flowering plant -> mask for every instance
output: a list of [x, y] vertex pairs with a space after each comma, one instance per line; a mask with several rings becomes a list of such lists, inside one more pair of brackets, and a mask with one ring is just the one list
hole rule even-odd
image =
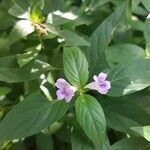
[[31, 150], [110, 150], [150, 150], [150, 47], [150, 4], [149, 0], [0, 0], [0, 87], [0, 149], [5, 150]]

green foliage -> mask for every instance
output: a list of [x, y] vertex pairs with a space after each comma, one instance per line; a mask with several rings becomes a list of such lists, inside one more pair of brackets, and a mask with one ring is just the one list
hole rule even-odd
[[117, 26], [121, 21], [125, 11], [125, 7], [124, 5], [120, 7], [113, 13], [100, 24], [91, 36], [90, 39], [91, 46], [90, 48], [85, 50], [85, 52], [90, 63], [90, 67], [91, 71], [90, 71], [92, 75], [97, 72], [98, 69], [100, 71], [102, 69], [100, 64], [104, 62], [101, 62], [102, 58], [104, 52], [112, 38], [113, 33]]
[[[112, 89], [109, 93], [109, 95], [114, 96], [120, 96], [135, 92], [143, 89], [149, 86], [150, 84], [150, 80], [149, 76], [150, 72], [150, 61], [147, 59], [134, 59], [128, 62], [128, 60], [126, 63], [122, 64], [121, 63], [113, 68], [112, 69], [109, 74], [109, 78], [112, 84]], [[138, 68], [140, 69], [137, 69]]]
[[[138, 93], [139, 94], [134, 94], [122, 97], [114, 98], [108, 98], [104, 100], [101, 104], [104, 109], [105, 114], [106, 116], [107, 126], [112, 129], [122, 132], [127, 133], [133, 135], [137, 135], [134, 131], [133, 133], [132, 127], [145, 126], [146, 126], [150, 124], [149, 117], [149, 113], [146, 108], [146, 105], [149, 105], [150, 101], [149, 100], [149, 95], [145, 93], [140, 94]], [[141, 100], [145, 99], [145, 101], [143, 101]], [[143, 103], [143, 105], [140, 104]]]
[[[61, 30], [58, 28], [50, 24], [47, 24], [47, 29], [49, 33], [50, 31], [49, 35], [51, 33], [61, 37], [65, 40], [67, 46], [89, 46], [90, 44], [85, 40], [83, 39], [85, 38], [81, 37], [75, 33], [65, 29], [66, 30]], [[50, 37], [51, 39], [51, 34]]]
[[80, 87], [84, 86], [88, 79], [88, 63], [85, 56], [84, 55], [78, 47], [68, 47], [70, 48], [65, 47], [64, 50], [63, 62], [64, 64], [64, 71], [66, 76], [70, 82], [74, 85], [78, 87]]
[[[10, 140], [12, 139], [26, 137], [37, 133], [48, 126], [52, 125], [54, 123], [60, 119], [66, 112], [68, 109], [68, 105], [65, 103], [61, 101], [58, 101], [50, 102], [44, 99], [43, 98], [39, 93], [36, 93], [28, 97], [22, 102], [21, 102], [14, 107], [6, 116], [2, 121], [0, 125], [1, 134], [0, 135], [0, 140]], [[52, 116], [50, 115], [53, 114]]]
[[94, 97], [87, 95], [81, 95], [77, 100], [75, 106], [77, 119], [79, 123], [83, 129], [84, 131], [87, 135], [94, 143], [97, 148], [101, 149], [103, 146], [104, 141], [106, 134], [106, 123], [104, 114], [102, 109], [100, 105]]
[[150, 148], [150, 144], [146, 141], [142, 139], [138, 138], [129, 138], [127, 139], [123, 139], [117, 142], [113, 145], [112, 146], [112, 150], [127, 150], [125, 149], [131, 150], [135, 149], [140, 150], [148, 150]]
[[95, 149], [91, 142], [86, 136], [83, 131], [80, 127], [75, 127], [75, 125], [71, 136], [72, 150], [77, 150], [75, 149], [82, 150], [95, 150]]
[[107, 62], [108, 62], [110, 66], [116, 65], [120, 63], [127, 63], [125, 62], [132, 60], [132, 59], [143, 58], [144, 60], [145, 55], [144, 50], [140, 47], [136, 46], [138, 45], [126, 44], [121, 44], [119, 45], [120, 44], [113, 46], [108, 48], [108, 50], [107, 48], [105, 52], [106, 54]]
[[49, 69], [47, 68], [43, 68], [43, 65], [45, 64], [38, 62], [32, 62], [24, 67], [20, 68], [18, 66], [16, 63], [17, 62], [16, 57], [17, 56], [8, 56], [0, 58], [0, 81], [4, 81], [8, 83], [21, 82], [33, 80], [37, 78], [43, 71]]
[[37, 136], [36, 140], [37, 144], [37, 149], [40, 150], [53, 150], [53, 143], [51, 135], [43, 134], [44, 133], [39, 133]]
[[[142, 150], [150, 150], [150, 0], [0, 0], [0, 104], [0, 150], [27, 150], [31, 149], [38, 150]], [[107, 73], [107, 81], [97, 81], [95, 76], [93, 81], [93, 75], [99, 75], [100, 72]], [[102, 93], [100, 88], [106, 88], [104, 84], [110, 81], [111, 87], [106, 94]], [[66, 82], [55, 84], [59, 78], [63, 78]]]

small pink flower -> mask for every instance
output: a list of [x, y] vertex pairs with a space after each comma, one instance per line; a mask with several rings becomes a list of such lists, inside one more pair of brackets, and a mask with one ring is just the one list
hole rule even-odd
[[55, 84], [55, 86], [59, 89], [56, 91], [57, 99], [62, 100], [64, 99], [66, 102], [70, 102], [72, 98], [73, 97], [76, 90], [76, 88], [75, 87], [70, 85], [67, 81], [61, 78], [57, 80]]
[[102, 72], [98, 75], [99, 76], [95, 75], [93, 76], [94, 82], [92, 82], [86, 86], [86, 87], [90, 89], [95, 90], [102, 94], [106, 94], [109, 90], [111, 88], [111, 84], [110, 81], [106, 80], [107, 78], [107, 74]]

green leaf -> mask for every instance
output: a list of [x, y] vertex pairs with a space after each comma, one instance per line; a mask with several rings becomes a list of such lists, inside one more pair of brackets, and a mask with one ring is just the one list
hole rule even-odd
[[150, 146], [149, 142], [146, 141], [142, 139], [138, 138], [125, 138], [127, 139], [123, 139], [119, 141], [114, 144], [113, 144], [111, 148], [113, 149], [111, 150], [148, 150], [150, 147]]
[[45, 2], [44, 9], [43, 9], [45, 14], [47, 14], [51, 12], [59, 10], [64, 12], [65, 8], [65, 2], [67, 1], [63, 0], [56, 0], [58, 1], [54, 0], [45, 0]]
[[24, 142], [16, 142], [18, 143], [13, 143], [12, 147], [11, 145], [11, 150], [26, 150], [26, 148]]
[[142, 7], [140, 7], [139, 5], [133, 9], [132, 12], [138, 15], [143, 16], [147, 16], [148, 14], [147, 10], [146, 10]]
[[124, 1], [125, 0], [118, 0], [120, 1], [116, 0], [112, 0], [111, 2], [115, 5], [117, 6], [121, 5]]
[[89, 75], [88, 68], [88, 63], [85, 56], [84, 55], [81, 50], [77, 47], [65, 47], [64, 50], [63, 58], [64, 70], [66, 76], [69, 81], [69, 82], [78, 87], [80, 87], [84, 86], [88, 79], [88, 73]]
[[34, 30], [34, 26], [33, 26], [31, 21], [27, 20], [20, 20], [20, 22], [19, 20], [11, 31], [9, 35], [9, 40], [8, 38], [9, 42], [9, 46], [10, 45], [25, 37], [33, 32], [34, 32], [35, 28]]
[[148, 0], [140, 0], [141, 2], [148, 11], [149, 13], [150, 11], [150, 1]]
[[[136, 60], [132, 60], [124, 64], [120, 64], [113, 68], [112, 69], [109, 74], [109, 77], [108, 77], [111, 82], [111, 89], [108, 93], [108, 95], [113, 96], [120, 96], [125, 95], [136, 92], [137, 91], [141, 90], [149, 86], [150, 84], [150, 77], [149, 79], [150, 71], [150, 60], [146, 59], [134, 59]], [[138, 68], [140, 69], [137, 69]]]
[[17, 54], [17, 61], [20, 67], [21, 67], [27, 64], [33, 60], [39, 53], [41, 50], [41, 45], [36, 46], [38, 47], [31, 47], [25, 50], [26, 51], [28, 52], [21, 54]]
[[134, 127], [142, 126], [146, 126], [150, 124], [150, 116], [149, 107], [150, 103], [149, 94], [143, 93], [136, 93], [127, 96], [115, 98], [111, 98], [109, 97], [105, 99], [103, 100], [105, 101], [101, 101], [101, 104], [104, 110], [106, 118], [107, 125], [108, 127], [121, 132], [125, 132], [125, 133], [137, 135], [131, 128]]
[[95, 150], [95, 149], [92, 144], [91, 142], [84, 133], [82, 129], [81, 128], [77, 126], [78, 127], [74, 126], [73, 129], [71, 136], [71, 138], [72, 150]]
[[64, 38], [66, 40], [67, 46], [90, 46], [89, 42], [88, 42], [81, 36], [80, 36], [74, 32], [70, 31], [65, 29], [65, 30], [62, 31], [60, 36]]
[[42, 10], [44, 6], [44, 0], [30, 0], [30, 4], [32, 8], [31, 17], [32, 15], [32, 20], [37, 23], [40, 23], [44, 21], [44, 18], [42, 14]]
[[146, 126], [142, 127], [133, 127], [130, 129], [136, 132], [140, 134], [139, 135], [143, 136], [144, 138], [150, 142], [150, 126]]
[[0, 96], [3, 96], [8, 94], [9, 92], [10, 94], [11, 89], [7, 87], [0, 87]]
[[[4, 34], [3, 33], [0, 37], [0, 55], [1, 57], [7, 55], [9, 50], [9, 44], [7, 43], [9, 43], [8, 39], [8, 35]], [[1, 18], [0, 17], [0, 19], [1, 19]], [[1, 27], [0, 26], [0, 28], [1, 28]]]
[[64, 29], [65, 30], [60, 30], [59, 28], [54, 26], [50, 24], [47, 24], [46, 27], [47, 27], [47, 31], [58, 36], [63, 37], [61, 38], [65, 39], [66, 45], [69, 46], [90, 46], [90, 45], [85, 39], [74, 32]]
[[43, 9], [44, 5], [44, 0], [30, 0], [29, 4], [30, 2], [30, 4], [33, 8], [36, 7], [37, 7], [37, 4], [40, 9]]
[[12, 15], [18, 18], [25, 19], [30, 19], [30, 15], [28, 10], [26, 11], [25, 11], [16, 4], [14, 4], [9, 10], [8, 12]]
[[33, 80], [39, 78], [41, 74], [47, 70], [49, 66], [47, 66], [43, 63], [39, 61], [36, 61], [32, 62], [25, 66], [21, 68], [20, 69], [17, 65], [17, 61], [16, 56], [6, 56], [8, 57], [4, 57], [0, 58], [0, 81], [3, 81], [9, 83], [20, 82]]
[[14, 3], [18, 5], [21, 9], [25, 11], [28, 10], [29, 6], [29, 4], [28, 0], [12, 0]]
[[144, 60], [145, 54], [145, 53], [143, 49], [142, 48], [132, 44], [121, 44], [117, 45], [110, 47], [105, 51], [107, 60], [110, 66], [111, 66], [121, 63], [126, 63], [132, 59], [139, 58], [143, 58]]
[[[9, 27], [10, 29], [14, 23], [15, 20], [14, 17], [13, 17], [8, 13], [8, 9], [12, 4], [11, 5], [11, 1], [7, 1], [9, 0], [5, 1], [4, 1], [0, 3], [0, 21], [1, 19], [0, 24], [0, 30], [3, 30], [3, 33], [6, 33], [6, 31]], [[4, 6], [2, 5], [4, 2], [5, 5]], [[5, 6], [6, 4], [8, 8], [6, 8]], [[0, 35], [1, 37], [2, 35], [3, 34]], [[4, 20], [6, 21], [1, 21]]]
[[98, 149], [102, 149], [105, 140], [106, 132], [106, 123], [104, 114], [102, 109], [100, 105], [95, 98], [89, 95], [81, 95], [77, 100], [75, 104], [76, 114], [77, 119], [79, 123], [83, 129], [85, 133], [93, 142], [97, 148]]
[[140, 20], [131, 20], [131, 22], [130, 23], [133, 29], [138, 30], [143, 32], [145, 23]]
[[144, 30], [144, 35], [146, 42], [146, 55], [149, 59], [150, 57], [150, 19], [147, 19], [145, 23]]
[[110, 1], [111, 0], [100, 0], [102, 1], [96, 0], [91, 1], [87, 0], [84, 0], [83, 3], [83, 5], [89, 5], [85, 7], [87, 7], [92, 10], [94, 10], [101, 6]]
[[53, 24], [57, 26], [61, 25], [65, 25], [63, 24], [71, 22], [73, 21], [68, 17], [67, 18], [67, 14], [66, 16], [61, 16], [61, 14], [59, 15], [51, 13], [49, 13], [47, 17], [46, 22], [48, 24]]
[[132, 12], [136, 14], [137, 15], [143, 16], [147, 16], [148, 14], [147, 10], [146, 10], [142, 7], [140, 5], [141, 0], [133, 0], [132, 3]]
[[130, 128], [135, 126], [139, 126], [141, 124], [139, 124], [133, 120], [127, 117], [115, 112], [107, 110], [108, 109], [104, 109], [105, 114], [106, 118], [107, 125], [108, 127], [117, 131], [126, 133], [134, 135], [133, 134], [135, 135], [135, 131], [134, 133]]
[[[128, 25], [127, 20], [130, 20], [128, 19], [125, 20], [124, 18], [124, 21], [123, 21], [118, 25], [113, 38], [113, 42], [116, 44], [126, 43], [130, 43], [130, 41], [131, 41], [133, 37], [132, 38], [132, 33], [131, 26], [129, 26], [129, 23]], [[130, 12], [127, 16], [126, 14], [127, 17], [125, 18], [130, 18]]]
[[103, 149], [106, 150], [111, 150], [111, 146], [107, 135], [106, 138]]
[[55, 122], [62, 118], [65, 113], [67, 112], [68, 108], [68, 104], [62, 101], [57, 101], [57, 100], [50, 102], [49, 101], [44, 99], [39, 93], [33, 93], [35, 94], [31, 95], [25, 99], [25, 100], [19, 103], [11, 110], [8, 113], [2, 121], [1, 120], [0, 127], [0, 132], [1, 130], [0, 136], [0, 140], [11, 140], [13, 139], [25, 137], [33, 135], [39, 132], [43, 129], [51, 125]]
[[104, 67], [101, 65], [103, 62], [102, 58], [105, 57], [103, 54], [105, 50], [108, 46], [108, 45], [112, 38], [114, 32], [117, 26], [121, 21], [124, 15], [125, 11], [125, 3], [124, 5], [120, 7], [100, 24], [96, 30], [95, 30], [90, 39], [91, 43], [91, 47], [90, 48], [85, 50], [85, 53], [88, 59], [90, 67], [90, 72], [92, 76], [95, 72], [102, 70], [101, 69]]
[[37, 146], [37, 150], [53, 150], [53, 141], [52, 136], [47, 134], [40, 133], [38, 134], [37, 135], [36, 140]]

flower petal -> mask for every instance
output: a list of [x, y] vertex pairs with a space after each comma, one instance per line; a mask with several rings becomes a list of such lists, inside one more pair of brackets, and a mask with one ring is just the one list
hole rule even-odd
[[98, 83], [94, 81], [94, 82], [89, 83], [89, 84], [85, 87], [93, 90], [97, 90], [98, 92], [99, 88], [99, 84]]
[[66, 94], [65, 98], [66, 102], [70, 102], [74, 95], [74, 91], [70, 89], [69, 88], [66, 92]]
[[56, 91], [57, 99], [60, 100], [64, 99], [66, 96], [66, 94], [62, 92], [61, 88], [60, 90], [58, 90]]
[[107, 94], [108, 90], [109, 89], [99, 89], [98, 93], [99, 92], [101, 94]]
[[57, 80], [55, 84], [55, 86], [59, 89], [56, 91], [57, 99], [62, 100], [63, 98], [66, 102], [70, 102], [72, 98], [73, 97], [75, 92], [77, 91], [77, 88], [73, 86], [72, 86], [65, 80], [61, 78]]
[[107, 76], [107, 74], [102, 72], [98, 75], [98, 81], [100, 82], [106, 80]]
[[70, 89], [75, 93], [77, 90], [77, 88], [73, 86], [70, 86]]
[[106, 80], [107, 76], [107, 74], [102, 72], [98, 75], [99, 76], [95, 75], [94, 74], [93, 78], [95, 81], [88, 84], [86, 87], [87, 88], [98, 91], [98, 92], [102, 94], [106, 94], [111, 87], [111, 85], [110, 81]]
[[111, 87], [110, 82], [108, 81], [104, 81], [99, 85], [99, 89], [98, 92], [102, 94], [106, 94]]
[[55, 84], [56, 87], [59, 88], [63, 88], [70, 85], [67, 81], [61, 78], [57, 79], [57, 80]]
[[100, 81], [98, 80], [98, 76], [96, 75], [94, 75], [93, 78], [96, 82]]
[[110, 81], [106, 80], [105, 83], [107, 85], [107, 89], [111, 89], [111, 85]]

